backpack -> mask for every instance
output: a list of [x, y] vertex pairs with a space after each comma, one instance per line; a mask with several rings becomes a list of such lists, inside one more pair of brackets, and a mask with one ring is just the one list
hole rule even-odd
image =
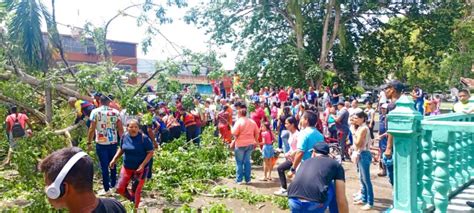
[[18, 119], [19, 114], [16, 114], [14, 123], [11, 130], [13, 138], [17, 138], [22, 137], [26, 135], [26, 133], [24, 129], [21, 125]]

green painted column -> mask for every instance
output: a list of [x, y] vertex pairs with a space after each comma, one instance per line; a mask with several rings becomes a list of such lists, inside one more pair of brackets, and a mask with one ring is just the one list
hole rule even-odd
[[[471, 137], [471, 133], [463, 133], [463, 137], [461, 143], [461, 150], [463, 157], [462, 156], [461, 168], [461, 172], [464, 179], [464, 180], [463, 184], [469, 182], [470, 178], [469, 170], [469, 166], [470, 160], [469, 162], [470, 157], [472, 157], [470, 152], [469, 151], [469, 138]], [[467, 119], [465, 122], [469, 122]]]
[[[417, 151], [421, 141], [421, 135], [420, 122], [423, 117], [419, 112], [415, 110], [413, 101], [404, 95], [396, 102], [396, 108], [388, 114], [388, 132], [394, 137], [394, 148], [393, 152], [394, 162], [394, 208], [391, 212], [419, 212], [424, 203], [422, 199], [419, 200], [419, 197], [417, 193], [417, 179], [418, 175], [417, 166]], [[421, 207], [420, 205], [417, 201], [421, 201]]]
[[432, 154], [433, 148], [432, 143], [433, 145], [432, 136], [432, 131], [424, 130], [423, 132], [423, 136], [421, 144], [422, 146], [422, 153], [421, 155], [423, 167], [422, 174], [422, 181], [423, 185], [422, 190], [422, 195], [424, 200], [426, 204], [426, 207], [429, 208], [434, 205], [433, 204], [433, 196], [432, 187], [433, 181], [432, 177], [433, 169], [433, 158]]
[[435, 212], [443, 213], [446, 212], [449, 200], [448, 193], [450, 189], [450, 178], [448, 165], [450, 161], [450, 154], [448, 151], [448, 147], [450, 142], [454, 142], [455, 136], [453, 132], [448, 132], [448, 130], [443, 128], [438, 129], [440, 130], [433, 131], [433, 135], [432, 137], [435, 143], [437, 148], [436, 153], [436, 164], [434, 174], [433, 190], [435, 194], [434, 195], [434, 200]]
[[[449, 153], [450, 157], [450, 162], [449, 166], [450, 178], [451, 190], [455, 190], [463, 184], [463, 178], [461, 174], [460, 173], [461, 157], [460, 142], [462, 138], [462, 133], [460, 132], [456, 132], [455, 134], [454, 132], [455, 138], [455, 140], [450, 142], [448, 148]], [[455, 121], [458, 122], [462, 122], [460, 121]]]

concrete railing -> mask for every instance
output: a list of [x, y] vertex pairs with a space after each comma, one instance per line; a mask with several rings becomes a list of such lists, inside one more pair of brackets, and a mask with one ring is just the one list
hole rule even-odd
[[474, 114], [452, 113], [422, 118], [424, 117], [413, 108], [414, 102], [406, 96], [402, 96], [396, 103], [397, 108], [388, 114], [388, 132], [394, 137], [394, 207], [393, 212], [423, 212], [428, 211], [447, 212], [449, 199], [473, 181], [474, 177]]

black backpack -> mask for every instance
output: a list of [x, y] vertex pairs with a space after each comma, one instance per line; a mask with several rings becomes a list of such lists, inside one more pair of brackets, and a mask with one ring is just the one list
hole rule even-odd
[[13, 138], [17, 138], [25, 136], [26, 133], [24, 128], [21, 125], [18, 119], [19, 114], [16, 114], [15, 120], [11, 130]]

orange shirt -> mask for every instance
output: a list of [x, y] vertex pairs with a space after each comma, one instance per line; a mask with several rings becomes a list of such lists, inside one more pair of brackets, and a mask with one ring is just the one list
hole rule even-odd
[[256, 124], [253, 120], [250, 119], [245, 117], [240, 117], [236, 122], [232, 128], [231, 132], [235, 137], [235, 146], [238, 147], [243, 147], [256, 144], [256, 137], [257, 139], [260, 133], [260, 132]]
[[228, 118], [229, 124], [230, 125], [232, 125], [233, 121], [232, 115], [233, 113], [233, 111], [230, 105], [227, 106], [229, 106], [227, 110], [227, 111], [229, 115], [229, 120]]

